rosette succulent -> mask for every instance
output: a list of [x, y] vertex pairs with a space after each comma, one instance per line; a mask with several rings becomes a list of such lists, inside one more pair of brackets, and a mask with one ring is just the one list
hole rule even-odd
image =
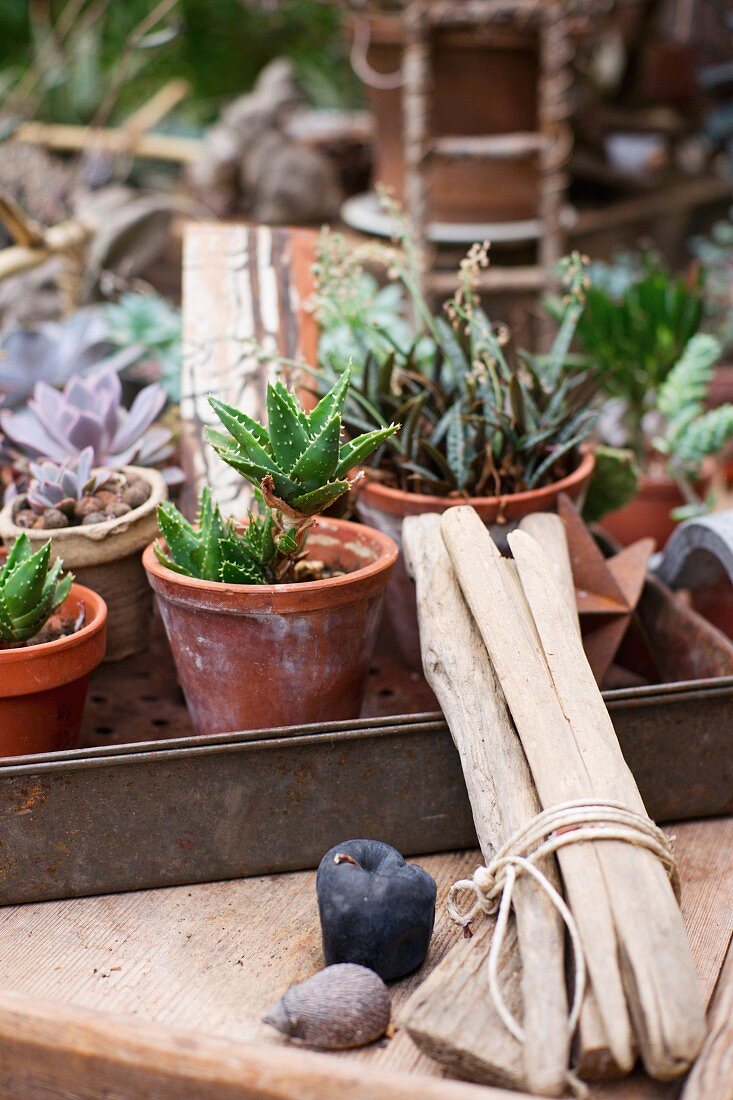
[[223, 460], [261, 490], [266, 504], [280, 513], [284, 530], [293, 532], [293, 550], [299, 549], [305, 532], [315, 517], [348, 491], [356, 479], [348, 477], [376, 448], [398, 430], [399, 425], [393, 424], [368, 432], [344, 444], [341, 439], [342, 425], [341, 415], [349, 386], [350, 372], [348, 367], [310, 413], [302, 409], [294, 394], [278, 381], [267, 386], [268, 427], [263, 426], [243, 412], [210, 396], [209, 402], [226, 430], [207, 429], [207, 439]]
[[108, 481], [111, 471], [104, 469], [99, 469], [92, 473], [94, 454], [92, 447], [86, 447], [77, 458], [60, 463], [49, 460], [29, 463], [31, 478], [27, 492], [27, 499], [30, 506], [39, 512], [46, 508], [57, 508], [65, 501], [80, 501], [85, 494], [93, 493]]
[[62, 322], [48, 322], [32, 330], [17, 329], [8, 333], [0, 344], [0, 392], [4, 393], [6, 406], [14, 408], [26, 403], [33, 393], [36, 384], [42, 382], [53, 387], [64, 386], [72, 377], [83, 376], [94, 370], [106, 369], [120, 371], [140, 358], [143, 349], [139, 346], [128, 346], [116, 349], [111, 339], [108, 323], [98, 307], [89, 307], [75, 312]]
[[33, 553], [27, 534], [23, 533], [15, 542], [0, 573], [0, 644], [5, 647], [14, 647], [34, 637], [42, 628], [51, 614], [62, 604], [69, 594], [73, 578], [71, 573], [61, 577], [62, 563], [58, 558], [51, 566], [50, 562], [51, 542], [47, 542]]
[[60, 393], [45, 383], [38, 382], [27, 408], [18, 412], [0, 414], [0, 423], [12, 445], [26, 458], [47, 458], [62, 463], [81, 455], [89, 447], [93, 456], [92, 465], [116, 468], [127, 465], [156, 466], [173, 453], [170, 430], [153, 423], [167, 400], [160, 385], [150, 384], [138, 394], [129, 410], [121, 404], [121, 383], [114, 369], [106, 366], [84, 378], [72, 378]]

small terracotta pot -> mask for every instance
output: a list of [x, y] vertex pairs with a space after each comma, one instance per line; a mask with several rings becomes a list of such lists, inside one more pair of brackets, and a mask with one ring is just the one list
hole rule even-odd
[[[636, 496], [621, 508], [604, 516], [599, 525], [620, 544], [626, 546], [645, 537], [654, 537], [657, 550], [662, 550], [678, 523], [670, 513], [685, 504], [685, 500], [677, 484], [672, 478], [642, 475], [639, 480], [639, 489]], [[695, 488], [699, 495], [704, 498], [710, 490], [714, 473], [714, 463], [706, 461], [700, 481], [696, 483]]]
[[52, 558], [62, 557], [65, 569], [72, 572], [76, 580], [102, 596], [108, 607], [108, 643], [105, 661], [115, 661], [147, 649], [152, 615], [152, 599], [140, 558], [141, 552], [157, 533], [156, 508], [167, 496], [167, 486], [161, 474], [155, 470], [139, 467], [125, 467], [123, 472], [140, 476], [151, 486], [151, 494], [146, 502], [125, 515], [102, 523], [52, 530], [19, 528], [13, 521], [10, 504], [0, 512], [0, 536], [10, 548], [24, 530], [35, 548], [50, 539], [52, 544]]
[[[542, 488], [500, 497], [448, 498], [408, 492], [388, 487], [367, 477], [360, 486], [355, 507], [360, 519], [392, 537], [401, 548], [401, 530], [405, 516], [435, 512], [442, 513], [453, 506], [471, 504], [497, 541], [505, 549], [507, 535], [524, 516], [537, 512], [556, 510], [557, 497], [562, 493], [577, 501], [584, 492], [594, 469], [595, 457], [588, 451], [583, 456], [576, 470], [565, 478]], [[414, 586], [407, 571], [401, 554], [390, 584], [387, 603], [387, 613], [404, 658], [411, 667], [420, 669], [421, 661]]]
[[74, 614], [80, 602], [85, 607], [86, 624], [74, 635], [34, 646], [0, 650], [0, 757], [52, 752], [75, 747], [78, 740], [90, 674], [103, 658], [105, 649], [107, 609], [103, 599], [96, 592], [74, 583], [61, 610]]
[[307, 557], [348, 571], [342, 576], [318, 581], [277, 585], [228, 585], [180, 576], [158, 563], [151, 544], [142, 557], [156, 597], [192, 720], [198, 734], [283, 726], [353, 718], [359, 715], [380, 619], [383, 595], [399, 551], [393, 541], [379, 532], [347, 521], [322, 518], [308, 536]]

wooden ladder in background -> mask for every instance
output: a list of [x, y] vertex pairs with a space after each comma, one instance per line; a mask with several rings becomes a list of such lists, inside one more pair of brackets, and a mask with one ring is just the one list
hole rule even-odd
[[[540, 171], [538, 215], [540, 224], [536, 264], [520, 266], [493, 266], [481, 272], [478, 289], [483, 292], [536, 291], [550, 283], [556, 262], [564, 252], [564, 235], [561, 220], [568, 180], [566, 166], [573, 140], [568, 122], [570, 110], [568, 93], [572, 78], [568, 68], [573, 52], [567, 34], [563, 0], [409, 0], [404, 13], [406, 40], [403, 67], [403, 97], [405, 160], [405, 206], [423, 253], [424, 288], [427, 293], [452, 293], [455, 287], [455, 274], [434, 269], [435, 251], [429, 237], [430, 209], [429, 169], [436, 158], [481, 160], [487, 163], [508, 158], [539, 157]], [[520, 21], [537, 27], [540, 75], [538, 87], [538, 131], [479, 136], [433, 136], [431, 132], [432, 66], [432, 37], [439, 28], [465, 26], [483, 27], [500, 21]]]

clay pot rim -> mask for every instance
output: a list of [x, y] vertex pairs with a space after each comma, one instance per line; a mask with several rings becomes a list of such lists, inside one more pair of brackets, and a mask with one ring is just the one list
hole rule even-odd
[[[105, 629], [107, 617], [107, 607], [105, 601], [97, 593], [83, 585], [73, 583], [66, 603], [74, 600], [83, 602], [88, 614], [91, 608], [91, 617], [81, 629], [70, 635], [30, 647], [20, 647], [0, 650], [0, 670], [11, 666], [28, 665], [46, 661], [54, 661], [62, 654], [89, 643]], [[58, 678], [49, 677], [54, 683], [39, 682], [36, 690], [40, 692], [68, 681], [62, 670], [58, 669]], [[0, 698], [7, 698], [20, 694], [31, 694], [32, 692], [14, 690], [18, 685], [14, 684], [8, 692], [0, 684]], [[89, 662], [89, 671], [98, 664], [98, 660], [94, 659]]]
[[122, 472], [128, 475], [135, 474], [144, 479], [151, 487], [150, 495], [145, 502], [124, 515], [110, 518], [98, 523], [62, 528], [25, 528], [17, 526], [11, 518], [12, 501], [0, 511], [0, 535], [17, 539], [24, 531], [32, 541], [45, 541], [51, 539], [60, 543], [69, 541], [75, 537], [82, 537], [96, 542], [107, 538], [111, 535], [122, 534], [133, 524], [157, 509], [158, 505], [167, 497], [167, 487], [161, 472], [152, 468], [133, 466], [112, 467], [112, 472]]
[[[345, 520], [321, 518], [312, 533], [328, 536], [328, 528], [343, 543], [353, 540], [359, 542], [376, 544], [377, 560], [341, 576], [294, 583], [255, 585], [231, 584], [188, 577], [174, 572], [160, 563], [154, 553], [154, 541], [144, 549], [142, 559], [151, 584], [157, 592], [154, 579], [167, 588], [177, 588], [190, 597], [179, 601], [188, 604], [195, 595], [212, 598], [212, 603], [205, 605], [213, 611], [215, 601], [221, 601], [221, 606], [215, 609], [223, 613], [242, 614], [241, 605], [227, 607], [225, 602], [227, 596], [244, 598], [249, 605], [245, 610], [249, 613], [255, 613], [259, 610], [266, 613], [307, 611], [328, 603], [345, 603], [362, 598], [365, 589], [372, 587], [385, 571], [391, 571], [399, 554], [399, 548], [391, 537], [370, 526]], [[166, 590], [163, 598], [175, 601], [175, 596]], [[319, 599], [325, 592], [336, 598]]]
[[392, 514], [414, 514], [431, 511], [442, 512], [457, 505], [469, 505], [480, 511], [495, 510], [500, 513], [565, 492], [590, 479], [595, 465], [595, 453], [588, 447], [582, 453], [581, 460], [574, 471], [559, 480], [538, 488], [500, 496], [481, 496], [461, 498], [450, 498], [411, 492], [391, 487], [369, 477], [368, 473], [358, 491], [377, 499], [375, 501], [382, 511]]

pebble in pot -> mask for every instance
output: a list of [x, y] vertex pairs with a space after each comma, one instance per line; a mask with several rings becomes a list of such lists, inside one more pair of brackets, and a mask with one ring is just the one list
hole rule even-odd
[[328, 967], [301, 983], [290, 987], [273, 1009], [263, 1017], [263, 1021], [294, 1041], [324, 1049], [348, 1049], [366, 1045], [382, 1037], [388, 1030], [390, 1019], [390, 997], [384, 982], [370, 969], [352, 964], [341, 964]]
[[387, 982], [399, 979], [419, 966], [426, 957], [434, 924], [436, 893], [436, 883], [429, 873], [414, 864], [407, 864], [397, 850], [383, 842], [363, 839], [343, 842], [328, 851], [319, 864], [316, 886], [326, 964], [351, 962], [369, 967]]

